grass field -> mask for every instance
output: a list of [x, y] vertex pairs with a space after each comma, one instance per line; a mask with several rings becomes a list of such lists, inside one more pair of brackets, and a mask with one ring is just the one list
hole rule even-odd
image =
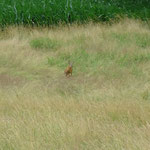
[[[0, 33], [0, 150], [95, 150], [146, 150], [150, 149], [150, 90], [150, 31], [148, 27], [140, 22], [127, 19], [111, 26], [91, 23], [81, 26], [75, 25], [50, 29], [46, 28], [36, 28], [10, 27]], [[70, 59], [73, 63], [73, 76], [69, 78], [65, 78], [64, 71]]]

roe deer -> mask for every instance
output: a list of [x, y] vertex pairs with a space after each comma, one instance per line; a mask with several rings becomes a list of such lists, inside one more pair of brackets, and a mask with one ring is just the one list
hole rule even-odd
[[72, 63], [69, 62], [69, 66], [65, 69], [64, 74], [65, 72], [66, 77], [72, 76], [72, 70], [73, 66]]

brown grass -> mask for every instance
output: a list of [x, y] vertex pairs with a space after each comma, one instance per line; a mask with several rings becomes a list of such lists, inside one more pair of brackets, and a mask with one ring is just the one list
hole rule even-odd
[[[150, 32], [146, 25], [136, 21], [126, 20], [111, 26], [91, 23], [83, 26], [73, 25], [69, 27], [59, 27], [55, 29], [42, 29], [18, 28], [10, 27], [0, 34], [0, 129], [0, 150], [24, 150], [28, 149], [33, 150], [58, 150], [85, 150], [146, 150], [150, 149], [150, 103], [149, 82], [150, 68], [149, 45]], [[49, 38], [59, 42], [55, 50], [47, 49], [35, 48], [30, 45], [31, 40], [39, 38]], [[65, 78], [64, 71], [68, 61], [68, 57], [74, 61], [73, 77]], [[47, 58], [53, 58], [50, 65]], [[83, 50], [87, 53], [77, 53]]]

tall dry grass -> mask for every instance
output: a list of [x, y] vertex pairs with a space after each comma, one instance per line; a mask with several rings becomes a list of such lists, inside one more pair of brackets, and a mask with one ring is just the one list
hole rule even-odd
[[[32, 29], [19, 27], [19, 28], [10, 27], [6, 30], [0, 33], [0, 150], [24, 150], [28, 149], [33, 150], [54, 150], [58, 149], [71, 150], [83, 149], [106, 150], [146, 150], [150, 149], [149, 140], [150, 142], [150, 95], [149, 91], [150, 85], [149, 81], [150, 67], [150, 32], [147, 26], [139, 22], [130, 20], [126, 20], [111, 26], [91, 23], [83, 26], [73, 25], [69, 27], [59, 27], [54, 29], [42, 28], [36, 28]], [[73, 61], [74, 65], [73, 76], [67, 79], [64, 74], [64, 70], [69, 60]]]

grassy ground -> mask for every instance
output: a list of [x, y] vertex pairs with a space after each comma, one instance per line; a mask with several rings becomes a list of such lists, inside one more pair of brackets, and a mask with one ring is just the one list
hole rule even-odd
[[[0, 33], [0, 150], [58, 150], [146, 150], [150, 149], [150, 90], [150, 32], [147, 26], [135, 21], [126, 20], [111, 26], [96, 24], [90, 24], [82, 26], [73, 25], [70, 27], [62, 27], [51, 29], [42, 29], [18, 28], [10, 27], [6, 30]], [[73, 63], [73, 76], [69, 78], [64, 77], [64, 71], [70, 59]]]

